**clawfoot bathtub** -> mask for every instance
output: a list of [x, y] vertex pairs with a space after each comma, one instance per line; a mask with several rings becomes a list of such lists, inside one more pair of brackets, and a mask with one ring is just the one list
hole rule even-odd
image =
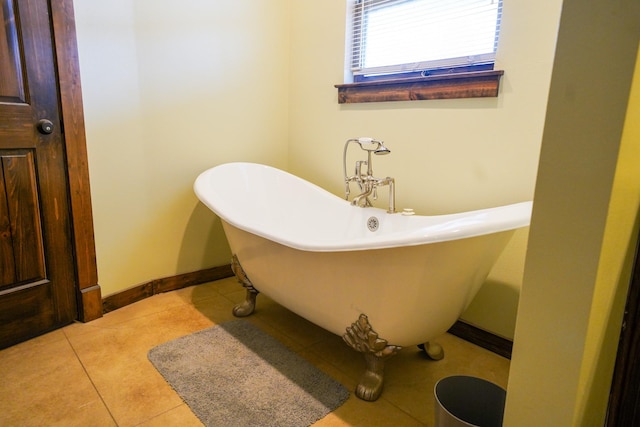
[[385, 360], [404, 346], [422, 345], [431, 357], [437, 359], [443, 357], [439, 346], [429, 341], [445, 332], [452, 326], [474, 297], [515, 229], [529, 225], [532, 203], [524, 202], [493, 208], [447, 215], [429, 216], [390, 214], [379, 208], [353, 206], [348, 202], [304, 180], [272, 167], [249, 163], [228, 163], [206, 170], [195, 180], [194, 189], [199, 199], [220, 217], [233, 254], [232, 268], [247, 292], [247, 300], [234, 309], [235, 316], [246, 316], [253, 312], [259, 291], [300, 316], [342, 337], [349, 346], [365, 355], [366, 368], [355, 394], [365, 400], [376, 400], [382, 391]]

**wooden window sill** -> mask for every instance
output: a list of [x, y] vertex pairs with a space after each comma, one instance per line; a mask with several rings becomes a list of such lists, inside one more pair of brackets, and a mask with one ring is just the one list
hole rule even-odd
[[404, 101], [485, 97], [498, 97], [500, 77], [504, 74], [504, 70], [491, 70], [411, 78], [334, 85], [338, 90], [338, 104], [349, 103]]

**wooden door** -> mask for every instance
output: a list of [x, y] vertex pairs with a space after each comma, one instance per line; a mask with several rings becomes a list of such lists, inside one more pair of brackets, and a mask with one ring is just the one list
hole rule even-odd
[[0, 15], [4, 24], [0, 31], [0, 349], [71, 322], [77, 317], [76, 291], [73, 240], [70, 217], [67, 169], [61, 121], [50, 12], [47, 0], [0, 0]]
[[634, 266], [627, 298], [612, 385], [606, 422], [605, 427], [629, 427], [640, 426], [640, 236], [639, 236], [635, 254]]

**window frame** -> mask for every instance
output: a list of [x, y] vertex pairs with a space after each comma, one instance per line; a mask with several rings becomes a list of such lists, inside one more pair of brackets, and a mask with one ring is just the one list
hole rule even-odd
[[[338, 90], [338, 103], [376, 102], [483, 97], [497, 97], [499, 92], [499, 83], [504, 71], [500, 70], [494, 70], [495, 59], [477, 64], [440, 68], [436, 67], [419, 70], [403, 71], [395, 73], [372, 75], [353, 74], [354, 48], [353, 32], [348, 31], [350, 27], [357, 24], [357, 19], [363, 20], [363, 16], [353, 17], [357, 2], [362, 0], [349, 0], [348, 4], [347, 23], [346, 60], [347, 75], [351, 74], [353, 82], [334, 85]], [[497, 52], [497, 39], [494, 53]], [[409, 0], [396, 0], [402, 2]], [[390, 0], [379, 0], [383, 2]]]

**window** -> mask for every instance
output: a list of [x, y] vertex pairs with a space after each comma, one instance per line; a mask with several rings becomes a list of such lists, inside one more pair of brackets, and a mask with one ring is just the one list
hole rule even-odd
[[[445, 75], [453, 79], [455, 74], [492, 75], [496, 83], [494, 94], [479, 96], [497, 96], [497, 82], [503, 71], [486, 73], [493, 70], [498, 41], [502, 11], [502, 0], [349, 0], [347, 56], [354, 84], [406, 80], [439, 76], [440, 85]], [[356, 85], [335, 85], [340, 89]], [[461, 76], [455, 76], [457, 81], [465, 81]]]
[[352, 9], [351, 69], [354, 75], [354, 81], [364, 81], [370, 76], [406, 73], [410, 75], [428, 75], [437, 70], [468, 69], [492, 69], [499, 35], [501, 12], [501, 0], [355, 0]]

